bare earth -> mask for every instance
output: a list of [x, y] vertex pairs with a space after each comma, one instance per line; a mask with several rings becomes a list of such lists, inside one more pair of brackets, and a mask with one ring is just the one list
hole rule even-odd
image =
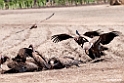
[[[77, 59], [80, 54], [81, 56], [81, 60], [87, 63], [84, 63], [80, 64], [80, 67], [76, 67], [66, 68], [58, 70], [51, 70], [36, 72], [32, 72], [13, 74], [5, 74], [7, 75], [1, 74], [0, 77], [0, 83], [35, 83], [33, 82], [40, 83], [124, 83], [124, 43], [124, 36], [123, 38], [124, 32], [124, 6], [114, 6], [104, 5], [101, 5], [97, 6], [88, 6], [78, 7], [58, 8], [54, 8], [36, 9], [14, 10], [0, 10], [0, 42], [1, 40], [0, 47], [0, 54], [6, 55], [10, 57], [14, 57], [20, 48], [27, 47], [30, 45], [28, 44], [33, 44], [35, 47], [43, 56], [48, 57], [57, 56], [57, 57], [66, 55], [70, 56], [74, 56]], [[75, 30], [79, 30], [78, 31], [83, 34], [85, 31], [94, 30], [98, 30], [96, 29], [100, 29], [106, 32], [110, 32], [108, 31], [116, 30], [122, 32], [120, 36], [115, 38], [109, 45], [106, 46], [110, 48], [106, 53], [107, 55], [103, 57], [105, 60], [102, 61], [97, 63], [93, 63], [91, 62], [89, 57], [85, 54], [81, 47], [77, 45], [73, 39], [70, 39], [56, 44], [51, 41], [51, 36], [55, 34], [66, 33], [75, 36]], [[30, 30], [29, 29], [31, 25], [44, 19], [52, 14], [52, 12], [56, 14], [50, 19], [44, 22], [38, 24], [38, 28]], [[6, 62], [3, 66], [3, 69], [7, 69]]]

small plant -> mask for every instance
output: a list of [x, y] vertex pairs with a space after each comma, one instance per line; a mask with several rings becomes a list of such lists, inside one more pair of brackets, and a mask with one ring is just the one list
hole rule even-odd
[[0, 9], [4, 9], [5, 5], [4, 1], [2, 0], [0, 0]]

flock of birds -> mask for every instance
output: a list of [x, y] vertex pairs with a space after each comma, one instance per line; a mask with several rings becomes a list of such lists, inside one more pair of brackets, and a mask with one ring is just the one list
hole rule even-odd
[[[71, 57], [67, 56], [59, 58], [58, 57], [46, 58], [36, 50], [35, 49], [32, 44], [27, 48], [23, 48], [19, 49], [19, 50], [17, 54], [14, 58], [11, 59], [7, 56], [0, 55], [0, 66], [2, 69], [2, 64], [4, 64], [9, 58], [9, 63], [8, 61], [7, 65], [9, 69], [10, 70], [3, 70], [3, 68], [1, 74], [12, 73], [29, 72], [45, 70], [58, 69], [65, 68], [65, 67], [67, 68], [73, 65], [78, 66], [79, 66], [80, 61]], [[104, 51], [109, 49], [103, 45], [105, 45], [109, 44], [114, 38], [120, 35], [120, 32], [118, 31], [113, 31], [106, 33], [100, 33], [102, 32], [101, 30], [91, 31], [85, 32], [84, 34], [80, 34], [76, 29], [76, 32], [77, 36], [75, 37], [72, 36], [67, 34], [61, 34], [53, 35], [51, 38], [51, 40], [55, 43], [56, 43], [72, 38], [78, 45], [82, 47], [82, 51], [83, 49], [87, 55], [93, 60], [99, 58], [104, 55], [105, 55]], [[26, 59], [29, 57], [31, 57], [31, 59]]]

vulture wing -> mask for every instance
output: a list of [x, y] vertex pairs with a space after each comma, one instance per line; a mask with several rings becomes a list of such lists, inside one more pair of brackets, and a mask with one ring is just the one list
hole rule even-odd
[[89, 31], [84, 33], [83, 35], [87, 36], [91, 38], [93, 38], [95, 36], [99, 36], [100, 35], [102, 31], [99, 29], [95, 31]]
[[111, 32], [102, 34], [101, 36], [100, 34], [100, 37], [97, 42], [98, 43], [100, 43], [104, 45], [108, 44], [115, 38], [113, 37], [119, 36], [120, 32], [118, 31], [113, 31]]
[[53, 42], [57, 43], [64, 40], [71, 38], [73, 38], [73, 37], [67, 34], [60, 34], [56, 35], [53, 35], [51, 39], [52, 41], [53, 39]]

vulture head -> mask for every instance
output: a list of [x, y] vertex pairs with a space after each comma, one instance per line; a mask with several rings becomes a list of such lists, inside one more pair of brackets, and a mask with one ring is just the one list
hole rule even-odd
[[49, 58], [48, 64], [52, 65], [51, 66], [51, 69], [60, 69], [65, 67], [58, 58], [54, 57], [53, 56], [50, 60]]
[[83, 46], [84, 43], [89, 41], [84, 37], [81, 36], [77, 30], [76, 31], [76, 35], [77, 33], [78, 37], [74, 37], [74, 39], [78, 44], [79, 45]]
[[0, 55], [0, 68], [2, 68], [2, 64], [4, 64], [7, 60], [11, 59], [7, 56]]
[[31, 48], [32, 51], [35, 52], [34, 48], [32, 44], [30, 44], [28, 48]]

